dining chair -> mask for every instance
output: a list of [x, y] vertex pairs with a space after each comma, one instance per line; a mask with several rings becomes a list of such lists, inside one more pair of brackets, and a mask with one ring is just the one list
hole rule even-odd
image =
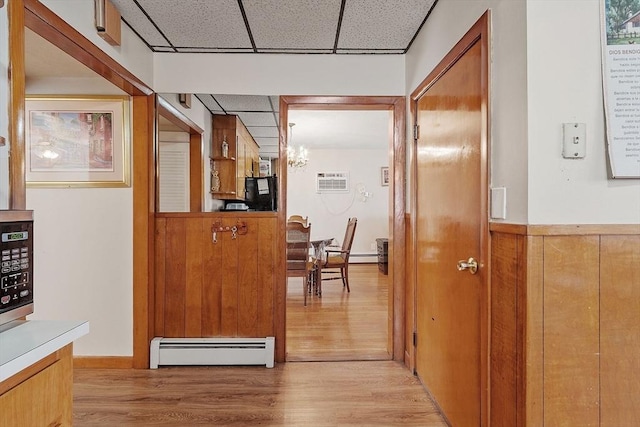
[[309, 253], [311, 225], [306, 226], [302, 223], [293, 221], [294, 222], [287, 222], [287, 232], [286, 236], [287, 248], [286, 256], [287, 262], [287, 277], [303, 277], [304, 306], [307, 306], [307, 296], [310, 292], [311, 277], [310, 273], [313, 266], [313, 262], [310, 258]]
[[300, 215], [292, 215], [288, 218], [287, 222], [297, 222], [301, 223], [306, 226], [308, 225], [308, 217], [303, 217]]
[[[321, 259], [317, 261], [318, 294], [321, 294], [321, 284], [323, 280], [332, 280], [341, 279], [344, 287], [350, 292], [348, 273], [349, 261], [350, 254], [357, 224], [357, 218], [353, 217], [348, 220], [344, 238], [342, 242], [342, 246], [337, 248], [327, 247], [324, 249], [324, 253]], [[321, 275], [325, 272], [334, 274], [326, 278]]]

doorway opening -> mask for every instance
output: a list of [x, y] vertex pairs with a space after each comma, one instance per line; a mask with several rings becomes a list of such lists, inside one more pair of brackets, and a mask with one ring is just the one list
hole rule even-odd
[[[286, 273], [279, 285], [276, 310], [278, 335], [284, 338], [277, 347], [277, 356], [281, 356], [282, 360], [360, 360], [383, 359], [403, 360], [404, 353], [403, 315], [404, 311], [404, 260], [405, 118], [406, 102], [404, 97], [329, 97], [281, 96], [280, 101], [280, 159], [286, 159], [288, 143], [299, 144], [297, 133], [291, 141], [289, 130], [290, 117], [310, 111], [333, 111], [354, 112], [370, 111], [385, 112], [387, 129], [386, 145], [389, 179], [388, 192], [378, 192], [387, 196], [388, 211], [385, 216], [388, 233], [388, 275], [379, 274], [377, 264], [349, 264], [349, 279], [368, 282], [369, 290], [376, 288], [371, 297], [379, 298], [381, 294], [386, 298], [386, 304], [380, 304], [386, 311], [386, 318], [379, 324], [366, 325], [366, 316], [360, 331], [342, 331], [336, 334], [338, 338], [354, 342], [339, 348], [328, 348], [333, 345], [327, 341], [324, 348], [315, 346], [324, 340], [311, 337], [326, 333], [310, 325], [306, 329], [300, 308], [313, 311], [314, 304], [318, 307], [332, 299], [337, 306], [349, 299], [356, 300], [355, 296], [343, 290], [340, 281], [323, 283], [322, 301], [316, 297], [309, 298], [311, 302], [306, 308], [302, 306], [302, 286], [300, 278], [292, 278], [288, 290]], [[289, 204], [296, 209], [296, 204], [287, 197], [288, 182], [299, 181], [301, 173], [288, 170], [287, 161], [279, 162], [281, 204], [279, 219], [282, 223], [281, 254], [286, 252], [285, 226], [287, 215], [300, 214], [289, 209]], [[366, 345], [368, 326], [377, 330], [384, 342], [376, 350], [368, 349]], [[325, 233], [334, 234], [341, 244], [347, 221], [340, 217], [336, 225], [326, 225]], [[287, 303], [289, 293], [299, 295], [299, 307], [289, 310]], [[367, 197], [359, 193], [374, 193], [365, 182], [364, 188], [354, 183], [356, 197]], [[290, 339], [294, 346], [294, 335], [306, 334], [311, 338], [302, 340], [300, 347], [291, 347], [287, 344]], [[364, 255], [373, 255], [372, 242], [365, 241]], [[315, 186], [316, 170], [310, 170], [311, 185]], [[375, 164], [376, 176], [380, 177], [382, 165]], [[323, 222], [319, 215], [316, 221], [320, 226]], [[377, 294], [379, 287], [385, 288], [382, 293]], [[328, 288], [335, 294], [330, 297]], [[357, 227], [363, 226], [361, 220]], [[318, 203], [324, 202], [318, 197]], [[353, 337], [347, 336], [351, 332]]]
[[[296, 217], [302, 217], [310, 236], [311, 274], [301, 278], [298, 270], [288, 270], [287, 307], [287, 361], [390, 360], [388, 314], [389, 310], [388, 275], [378, 268], [377, 240], [388, 238], [390, 210], [388, 182], [381, 180], [381, 171], [389, 167], [390, 125], [391, 112], [384, 110], [309, 110], [289, 111], [289, 125], [288, 154], [293, 149], [307, 154], [305, 163], [288, 160], [288, 171], [291, 178], [287, 186], [287, 222]], [[348, 261], [344, 273], [335, 269], [323, 269], [322, 280], [318, 280], [317, 268], [329, 260], [334, 266], [339, 257]], [[356, 218], [352, 240], [347, 234], [347, 223]], [[288, 267], [296, 264], [288, 259]]]

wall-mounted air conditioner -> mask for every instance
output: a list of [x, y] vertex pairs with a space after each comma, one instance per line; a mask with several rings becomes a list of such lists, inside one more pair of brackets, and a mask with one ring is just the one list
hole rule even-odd
[[317, 193], [324, 193], [347, 192], [349, 191], [349, 177], [348, 172], [318, 172], [316, 175], [316, 189]]

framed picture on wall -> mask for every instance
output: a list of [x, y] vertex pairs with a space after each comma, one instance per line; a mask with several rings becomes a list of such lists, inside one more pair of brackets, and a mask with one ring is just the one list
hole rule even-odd
[[30, 187], [128, 187], [130, 183], [130, 158], [129, 101], [127, 96], [40, 96], [25, 98], [25, 146], [26, 184]]
[[381, 185], [384, 186], [388, 186], [389, 184], [389, 167], [381, 167]]

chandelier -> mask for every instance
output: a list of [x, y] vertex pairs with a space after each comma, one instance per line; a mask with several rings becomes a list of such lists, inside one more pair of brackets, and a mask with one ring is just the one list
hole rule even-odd
[[289, 123], [290, 130], [289, 135], [289, 142], [287, 148], [287, 163], [289, 167], [294, 168], [302, 168], [307, 164], [308, 160], [308, 153], [306, 149], [302, 146], [295, 147], [291, 144], [292, 140], [292, 130], [296, 123]]

